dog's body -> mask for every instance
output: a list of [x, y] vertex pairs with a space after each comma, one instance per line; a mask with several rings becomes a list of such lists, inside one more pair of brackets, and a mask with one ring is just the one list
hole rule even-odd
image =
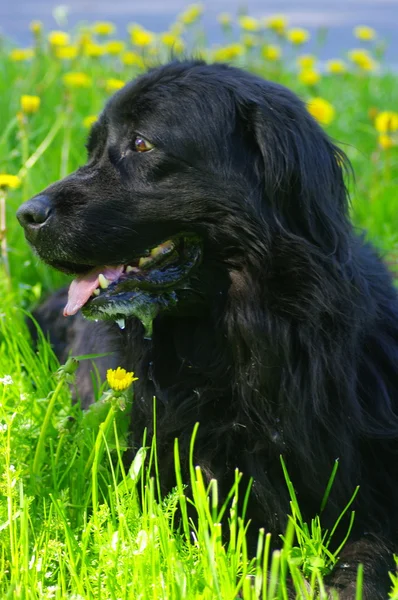
[[[106, 310], [137, 305], [137, 288], [154, 309], [152, 334], [141, 324], [138, 308], [122, 330], [114, 323], [89, 323], [78, 314], [59, 323], [62, 292], [38, 311], [39, 320], [63, 346], [58, 352], [81, 354], [112, 349], [114, 362], [135, 371], [137, 377], [131, 427], [135, 448], [141, 444], [144, 428], [152, 429], [153, 395], [157, 398], [157, 440], [161, 478], [166, 490], [174, 484], [173, 443], [178, 436], [183, 466], [187, 470], [190, 439], [195, 422], [200, 422], [194, 457], [208, 479], [217, 478], [224, 496], [232, 484], [236, 467], [254, 480], [249, 510], [253, 535], [260, 526], [276, 535], [284, 531], [290, 501], [280, 464], [282, 454], [306, 520], [317, 514], [335, 459], [340, 463], [330, 500], [320, 520], [329, 530], [358, 485], [362, 486], [355, 502], [356, 517], [352, 534], [329, 581], [345, 599], [354, 598], [357, 564], [365, 563], [365, 600], [386, 599], [389, 587], [388, 569], [393, 569], [392, 553], [398, 551], [398, 299], [389, 274], [372, 249], [355, 234], [348, 218], [347, 198], [341, 170], [344, 158], [289, 90], [226, 66], [183, 63], [155, 69], [112, 97], [91, 137], [89, 162], [84, 168], [46, 189], [46, 201], [34, 199], [21, 208], [20, 217], [27, 236], [42, 258], [57, 268], [76, 273], [99, 272], [99, 266], [125, 264], [160, 242], [188, 233], [173, 265], [133, 273], [135, 290], [116, 279], [106, 294], [90, 300], [83, 310], [106, 304]], [[87, 373], [80, 373], [83, 394], [89, 397]], [[76, 293], [65, 311], [73, 315], [78, 304]], [[177, 285], [170, 288], [175, 272]]]

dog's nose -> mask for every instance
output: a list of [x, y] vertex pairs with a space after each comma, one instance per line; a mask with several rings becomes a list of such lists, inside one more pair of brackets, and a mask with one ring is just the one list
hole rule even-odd
[[51, 203], [49, 197], [46, 195], [39, 195], [23, 204], [18, 210], [16, 215], [20, 223], [25, 229], [44, 224], [47, 220], [51, 212]]

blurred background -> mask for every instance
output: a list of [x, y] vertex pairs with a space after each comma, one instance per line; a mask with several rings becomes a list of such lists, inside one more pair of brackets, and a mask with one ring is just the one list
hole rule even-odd
[[[203, 23], [209, 44], [221, 43], [222, 36], [216, 17], [219, 13], [227, 12], [235, 15], [240, 12], [249, 14], [257, 18], [270, 16], [276, 13], [284, 13], [291, 27], [305, 27], [312, 33], [321, 31], [325, 37], [321, 48], [317, 48], [320, 60], [352, 47], [352, 30], [355, 25], [361, 24], [373, 26], [387, 45], [385, 59], [393, 68], [398, 68], [398, 0], [247, 0], [243, 2], [239, 0], [205, 0], [201, 3], [204, 8]], [[186, 9], [189, 4], [188, 0], [70, 0], [63, 6], [58, 6], [54, 0], [3, 0], [0, 4], [0, 22], [2, 32], [19, 44], [23, 44], [29, 41], [29, 23], [34, 19], [42, 20], [47, 30], [59, 26], [71, 28], [85, 21], [90, 22], [94, 20], [110, 20], [117, 25], [119, 32], [125, 31], [128, 22], [138, 22], [143, 26], [155, 32], [165, 31], [173, 21], [176, 14]], [[316, 36], [312, 35], [306, 50], [311, 51], [316, 43]]]

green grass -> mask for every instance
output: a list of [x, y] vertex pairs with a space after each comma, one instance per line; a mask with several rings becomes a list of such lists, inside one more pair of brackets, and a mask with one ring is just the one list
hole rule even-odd
[[[0, 173], [20, 174], [21, 188], [6, 192], [7, 246], [11, 277], [2, 268], [0, 291], [0, 461], [2, 476], [0, 486], [0, 598], [21, 599], [51, 598], [146, 599], [287, 599], [287, 580], [291, 579], [299, 597], [307, 600], [324, 596], [322, 579], [339, 557], [329, 552], [329, 540], [316, 514], [312, 523], [303, 523], [292, 484], [286, 476], [292, 499], [292, 514], [278, 551], [272, 554], [268, 532], [260, 531], [256, 557], [248, 556], [245, 533], [248, 521], [236, 509], [248, 491], [239, 486], [239, 472], [227, 503], [220, 506], [216, 481], [206, 488], [199, 469], [191, 463], [191, 482], [178, 480], [177, 488], [166, 497], [159, 495], [159, 478], [151, 478], [143, 457], [156, 466], [156, 443], [147, 439], [127, 473], [122, 463], [130, 396], [123, 411], [122, 400], [100, 388], [98, 402], [86, 412], [72, 403], [68, 383], [74, 375], [60, 368], [47, 342], [41, 338], [38, 350], [32, 349], [25, 322], [26, 312], [66, 279], [42, 264], [30, 252], [14, 214], [20, 203], [85, 162], [83, 118], [98, 113], [109, 95], [104, 85], [110, 76], [128, 81], [141, 70], [137, 67], [125, 66], [118, 56], [93, 58], [80, 54], [71, 64], [55, 58], [42, 39], [36, 44], [36, 56], [31, 62], [15, 62], [9, 58], [9, 43], [4, 40], [0, 49]], [[369, 110], [393, 110], [398, 94], [398, 78], [384, 69], [382, 75], [352, 70], [341, 76], [324, 74], [314, 90], [298, 81], [294, 59], [299, 52], [271, 34], [258, 32], [253, 49], [244, 45], [236, 63], [292, 88], [305, 100], [318, 95], [332, 103], [337, 114], [327, 130], [351, 158], [357, 179], [350, 183], [353, 219], [359, 228], [364, 228], [392, 265], [398, 262], [398, 147], [381, 150]], [[84, 89], [66, 89], [61, 76], [70, 70], [87, 72], [96, 84]], [[36, 114], [18, 118], [21, 94], [39, 95], [42, 104]], [[283, 44], [284, 59], [275, 63], [261, 59], [261, 49], [267, 40]], [[151, 49], [133, 48], [149, 62], [167, 57], [169, 50], [162, 45]], [[204, 37], [196, 25], [186, 26], [185, 38], [203, 43]], [[398, 578], [393, 576], [391, 598], [398, 600]], [[361, 598], [362, 570], [358, 572], [357, 600]], [[195, 50], [211, 60], [211, 50], [203, 47]], [[191, 483], [192, 499], [185, 496], [185, 485]], [[178, 445], [176, 441], [175, 464], [179, 475]], [[191, 522], [188, 516], [193, 509], [198, 518]]]
[[[245, 534], [247, 526], [244, 507], [240, 515], [237, 510], [238, 499], [243, 496], [245, 508], [248, 491], [239, 487], [240, 474], [236, 472], [235, 484], [223, 506], [219, 502], [216, 480], [206, 488], [200, 469], [191, 462], [191, 498], [185, 496], [186, 483], [181, 480], [177, 440], [175, 446], [175, 462], [178, 485], [165, 497], [160, 496], [158, 478], [150, 477], [151, 465], [156, 464], [156, 440], [146, 440], [126, 473], [122, 459], [125, 442], [125, 426], [132, 395], [126, 393], [127, 401], [103, 391], [100, 400], [86, 412], [71, 402], [67, 384], [72, 381], [71, 368], [57, 370], [57, 363], [46, 341], [41, 339], [38, 352], [33, 351], [28, 341], [22, 312], [14, 307], [11, 294], [2, 294], [1, 301], [6, 313], [0, 322], [2, 341], [2, 367], [6, 375], [11, 374], [12, 382], [3, 384], [0, 411], [0, 458], [2, 466], [0, 517], [0, 593], [2, 598], [185, 598], [227, 598], [262, 599], [287, 598], [287, 578], [292, 577], [296, 588], [306, 600], [319, 595], [308, 591], [305, 581], [311, 582], [314, 589], [322, 589], [322, 572], [329, 572], [337, 557], [329, 552], [318, 518], [312, 522], [311, 533], [301, 518], [297, 501], [292, 490], [292, 520], [279, 551], [270, 553], [270, 535], [260, 530], [256, 557], [248, 556]], [[194, 508], [196, 519], [188, 517], [188, 505]], [[229, 541], [223, 543], [223, 534], [228, 530]], [[150, 458], [148, 466], [144, 468], [144, 457]], [[196, 434], [193, 430], [192, 451]], [[293, 543], [294, 530], [298, 541]]]

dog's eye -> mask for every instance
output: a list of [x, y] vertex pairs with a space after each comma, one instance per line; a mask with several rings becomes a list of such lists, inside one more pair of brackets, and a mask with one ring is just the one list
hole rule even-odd
[[133, 141], [133, 147], [135, 151], [140, 152], [146, 152], [153, 149], [155, 147], [149, 141], [142, 136], [138, 135], [137, 134]]

